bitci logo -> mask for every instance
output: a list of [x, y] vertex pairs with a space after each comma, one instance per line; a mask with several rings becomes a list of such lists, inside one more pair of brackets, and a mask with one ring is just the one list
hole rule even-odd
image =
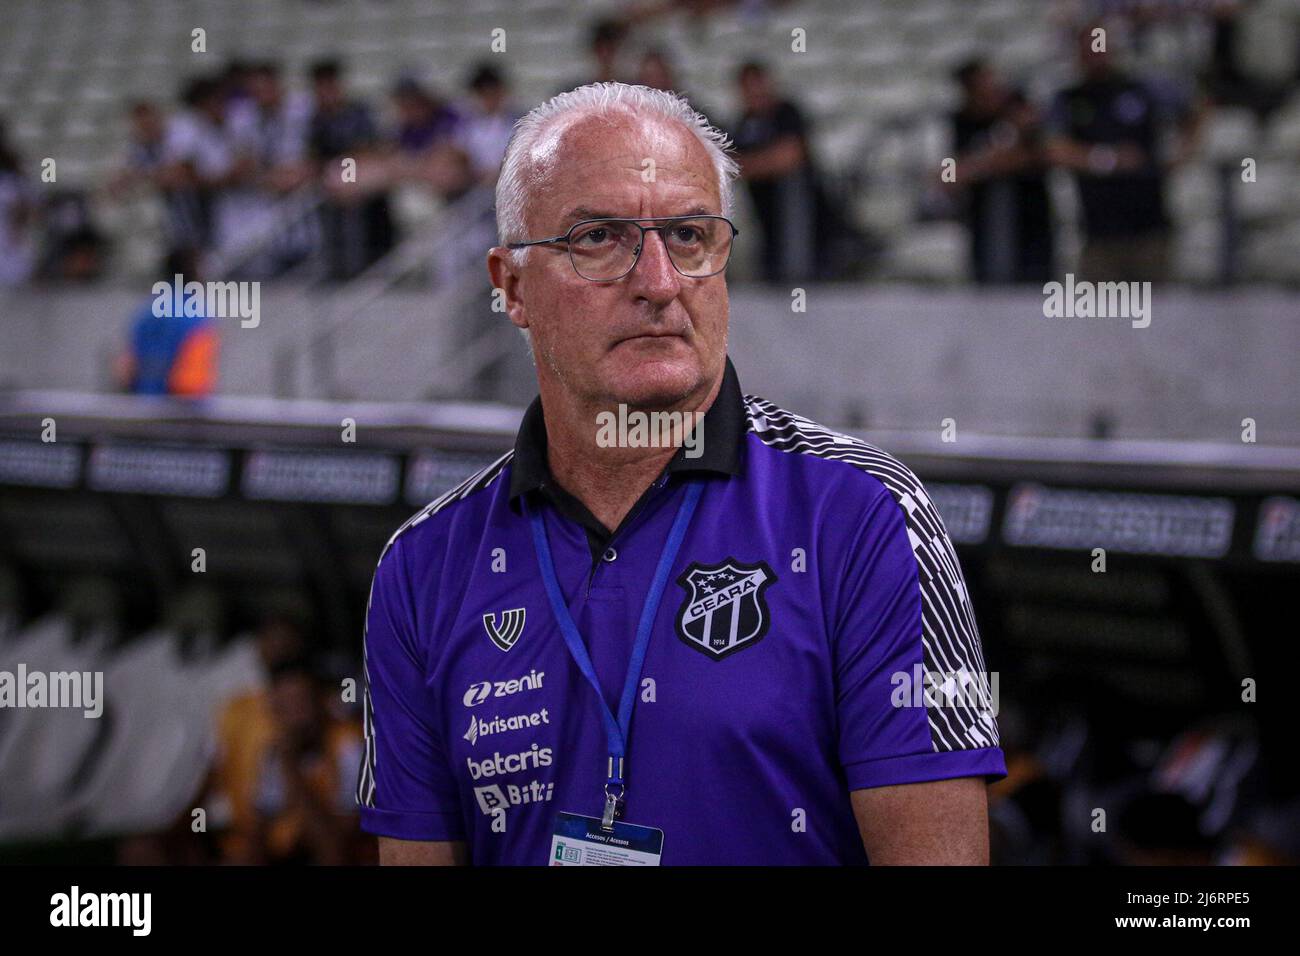
[[499, 811], [524, 805], [552, 801], [554, 782], [546, 783], [534, 780], [522, 786], [493, 784], [474, 788], [474, 794], [482, 812], [489, 816]]

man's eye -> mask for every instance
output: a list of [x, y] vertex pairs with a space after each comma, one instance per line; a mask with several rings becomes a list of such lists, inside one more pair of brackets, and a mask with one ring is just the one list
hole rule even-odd
[[603, 227], [598, 227], [587, 231], [578, 236], [576, 242], [592, 245], [598, 245], [606, 242], [609, 238], [609, 230]]
[[694, 226], [680, 226], [675, 228], [674, 233], [678, 241], [685, 243], [692, 243], [700, 241], [702, 237], [699, 229]]

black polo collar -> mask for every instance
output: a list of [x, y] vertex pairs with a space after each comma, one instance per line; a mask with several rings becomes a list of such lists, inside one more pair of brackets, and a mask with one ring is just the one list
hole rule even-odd
[[[510, 502], [529, 492], [540, 491], [567, 517], [581, 525], [586, 530], [594, 561], [598, 560], [620, 529], [611, 531], [603, 526], [583, 503], [560, 486], [552, 477], [547, 458], [547, 437], [540, 396], [525, 411], [516, 439], [514, 455], [511, 461]], [[704, 439], [700, 456], [687, 459], [684, 448], [679, 448], [665, 468], [666, 473], [691, 472], [708, 472], [725, 475], [741, 475], [743, 466], [743, 453], [747, 422], [743, 396], [733, 364], [728, 356], [725, 363], [723, 380], [714, 402], [705, 413], [702, 425]], [[653, 490], [653, 484], [629, 513], [624, 523], [636, 514], [644, 500]]]
[[[698, 458], [686, 458], [684, 448], [679, 448], [666, 467], [667, 472], [706, 471], [730, 475], [741, 475], [743, 443], [747, 426], [743, 395], [732, 361], [727, 357], [722, 384], [714, 402], [706, 412], [703, 421], [703, 448]], [[549, 485], [554, 486], [547, 458], [547, 437], [540, 395], [527, 408], [517, 435], [511, 469], [510, 497], [512, 501], [523, 493]]]

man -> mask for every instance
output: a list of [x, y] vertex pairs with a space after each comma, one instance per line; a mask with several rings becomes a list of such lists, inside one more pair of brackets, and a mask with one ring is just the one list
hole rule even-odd
[[468, 97], [462, 105], [462, 122], [455, 133], [454, 139], [467, 155], [476, 179], [489, 185], [494, 182], [514, 125], [520, 117], [520, 113], [511, 105], [506, 77], [495, 65], [485, 62], [476, 66], [467, 83]]
[[811, 128], [799, 106], [779, 92], [766, 65], [751, 61], [742, 65], [737, 74], [743, 110], [735, 124], [734, 143], [741, 178], [745, 181], [762, 234], [759, 277], [772, 283], [843, 279], [858, 272], [871, 253], [866, 237], [846, 218], [831, 199], [810, 145]]
[[313, 105], [310, 95], [302, 92], [286, 93], [278, 63], [258, 60], [245, 66], [247, 98], [236, 99], [229, 109], [229, 128], [238, 153], [253, 160], [242, 177], [228, 189], [221, 207], [221, 231], [240, 276], [261, 277], [278, 275], [307, 257], [317, 241], [315, 223], [303, 216], [289, 217], [279, 201], [310, 180], [314, 171], [307, 157], [307, 140]]
[[153, 179], [163, 191], [168, 212], [168, 246], [170, 250], [195, 249], [206, 252], [222, 244], [220, 206], [227, 189], [253, 170], [254, 159], [239, 155], [227, 125], [227, 101], [222, 83], [213, 77], [199, 77], [188, 82], [182, 94], [183, 110], [168, 120], [163, 144], [161, 164]]
[[770, 282], [799, 281], [816, 278], [825, 235], [818, 217], [820, 211], [818, 174], [810, 156], [808, 123], [798, 105], [779, 94], [765, 65], [755, 62], [743, 63], [737, 75], [743, 110], [735, 125], [734, 139], [741, 177], [745, 180], [762, 233], [761, 278]]
[[963, 101], [951, 119], [959, 173], [951, 188], [964, 192], [966, 217], [971, 241], [971, 272], [976, 283], [1045, 283], [1054, 276], [1052, 223], [1040, 119], [1034, 107], [1020, 92], [1007, 85], [996, 70], [981, 58], [965, 62], [953, 75], [963, 90]]
[[[559, 94], [520, 120], [496, 186], [500, 245], [488, 252], [489, 275], [533, 350], [541, 396], [526, 413], [514, 450], [416, 515], [389, 541], [372, 585], [365, 638], [367, 751], [357, 790], [363, 828], [380, 836], [381, 862], [395, 863], [558, 864], [589, 862], [715, 864], [977, 863], [987, 862], [986, 778], [1006, 773], [987, 701], [931, 702], [916, 683], [928, 674], [983, 673], [978, 637], [957, 561], [937, 513], [912, 472], [885, 453], [742, 393], [726, 353], [731, 196], [726, 140], [683, 101], [660, 91], [610, 82]], [[610, 426], [660, 412], [657, 429]]]
[[[1116, 51], [1104, 49], [1089, 27], [1077, 33], [1076, 44], [1081, 80], [1056, 94], [1049, 112], [1046, 148], [1050, 161], [1076, 174], [1085, 238], [1077, 272], [1091, 281], [1160, 281], [1168, 275], [1170, 225], [1163, 202], [1168, 172], [1191, 156], [1199, 137], [1200, 115], [1183, 96], [1128, 76], [1115, 65]], [[1177, 126], [1177, 147], [1167, 159], [1161, 155], [1161, 141], [1168, 126]]]
[[116, 361], [116, 376], [124, 390], [143, 395], [167, 395], [195, 399], [208, 397], [216, 386], [219, 360], [219, 334], [212, 317], [206, 315], [202, 296], [184, 293], [184, 283], [201, 282], [199, 257], [195, 250], [178, 250], [168, 253], [163, 268], [164, 279], [170, 287], [177, 274], [183, 277], [181, 290], [168, 290], [168, 298], [176, 296], [189, 307], [177, 315], [155, 314], [156, 296], [140, 304], [133, 320], [128, 349]]
[[366, 104], [348, 98], [342, 79], [342, 69], [338, 62], [329, 59], [316, 62], [310, 70], [315, 112], [309, 126], [309, 153], [327, 189], [329, 200], [322, 209], [321, 221], [327, 275], [330, 280], [345, 280], [355, 277], [384, 255], [397, 240], [387, 192], [368, 190], [363, 176], [353, 183], [340, 177], [340, 159], [355, 158], [361, 167], [376, 150], [380, 136]]
[[253, 819], [241, 836], [250, 856], [239, 862], [343, 864], [356, 862], [358, 837], [352, 812], [350, 768], [356, 765], [361, 750], [355, 725], [330, 713], [322, 698], [320, 682], [307, 658], [299, 656], [273, 664], [267, 702], [270, 725], [254, 742], [255, 778], [244, 782], [249, 791], [241, 796], [252, 803]]

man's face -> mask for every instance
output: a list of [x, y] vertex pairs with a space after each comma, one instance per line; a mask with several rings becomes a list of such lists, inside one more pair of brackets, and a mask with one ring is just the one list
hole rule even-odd
[[991, 69], [986, 67], [980, 69], [971, 79], [969, 91], [969, 103], [976, 112], [983, 114], [991, 114], [1001, 108], [1005, 99], [1005, 91], [997, 74]]
[[[518, 285], [508, 299], [511, 321], [530, 330], [540, 379], [571, 394], [578, 402], [606, 407], [621, 403], [649, 409], [703, 399], [721, 372], [725, 358], [729, 304], [724, 273], [701, 279], [684, 277], [671, 262], [659, 233], [647, 233], [639, 259], [631, 274], [611, 282], [593, 282], [579, 276], [572, 267], [565, 244], [532, 248], [518, 274]], [[528, 239], [564, 234], [575, 221], [599, 217], [651, 218], [722, 213], [717, 177], [707, 151], [695, 136], [677, 123], [639, 121], [631, 117], [600, 118], [588, 116], [565, 122], [540, 145], [527, 217]]]
[[323, 76], [315, 78], [313, 83], [314, 97], [317, 107], [326, 110], [333, 110], [341, 106], [343, 100], [342, 85], [335, 77]]
[[314, 736], [319, 724], [318, 707], [314, 682], [309, 676], [304, 674], [291, 673], [282, 675], [272, 683], [270, 698], [271, 709], [280, 729], [292, 738], [305, 739]]
[[162, 138], [163, 130], [160, 113], [154, 108], [146, 106], [137, 108], [132, 111], [131, 118], [133, 135], [136, 140], [142, 142], [154, 142]]
[[495, 83], [481, 85], [474, 90], [473, 94], [483, 112], [489, 114], [497, 112], [503, 104], [505, 99], [505, 91], [502, 85]]
[[281, 98], [281, 90], [279, 78], [273, 71], [257, 70], [250, 74], [249, 83], [249, 90], [256, 103], [263, 108], [271, 108], [277, 106]]
[[769, 108], [773, 99], [770, 81], [766, 74], [757, 70], [746, 70], [741, 74], [739, 83], [742, 101], [746, 109], [754, 111], [760, 111]]
[[1091, 78], [1100, 78], [1109, 75], [1112, 71], [1112, 52], [1094, 49], [1095, 41], [1090, 28], [1078, 32], [1076, 39], [1076, 47], [1079, 64], [1086, 77]]

